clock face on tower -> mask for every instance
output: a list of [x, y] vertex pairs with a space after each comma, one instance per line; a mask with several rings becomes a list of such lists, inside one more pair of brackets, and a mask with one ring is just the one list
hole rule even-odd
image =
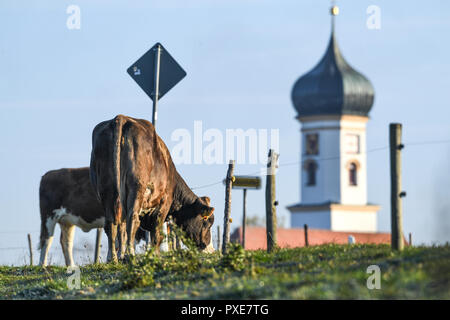
[[345, 150], [347, 154], [359, 154], [360, 152], [360, 142], [359, 135], [355, 134], [346, 134], [345, 139]]
[[307, 134], [306, 137], [306, 154], [309, 155], [318, 155], [319, 153], [319, 137], [317, 133], [313, 133], [315, 134]]

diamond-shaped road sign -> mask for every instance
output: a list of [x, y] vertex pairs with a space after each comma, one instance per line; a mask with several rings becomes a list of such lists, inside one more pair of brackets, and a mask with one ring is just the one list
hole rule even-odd
[[160, 47], [159, 76], [159, 91], [158, 100], [186, 76], [186, 72], [183, 69], [160, 43], [157, 43], [139, 59], [127, 69], [127, 72], [136, 82], [152, 100], [154, 100], [155, 76], [155, 57], [159, 46]]

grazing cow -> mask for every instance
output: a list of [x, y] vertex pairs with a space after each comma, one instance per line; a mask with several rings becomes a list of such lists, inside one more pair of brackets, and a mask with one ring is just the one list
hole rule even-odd
[[[154, 221], [152, 219], [151, 215], [143, 215], [145, 216], [140, 217], [140, 226], [137, 231], [135, 237], [136, 243], [138, 243], [142, 240], [144, 240], [145, 242], [146, 237], [145, 232], [152, 229], [152, 225]], [[175, 214], [175, 218], [173, 221], [178, 225], [182, 225], [189, 221], [184, 222], [184, 219], [185, 220], [183, 216], [178, 215], [178, 218]], [[200, 200], [209, 206], [210, 204], [210, 198], [205, 196], [201, 197], [200, 196]], [[213, 251], [212, 238], [211, 236], [210, 243], [208, 246], [207, 252], [211, 252]], [[169, 227], [168, 234], [172, 232]], [[168, 221], [169, 215], [166, 219], [166, 223]], [[176, 219], [178, 221], [174, 221]]]
[[158, 251], [162, 238], [161, 233], [162, 225], [169, 213], [173, 216], [175, 223], [181, 227], [200, 249], [208, 249], [211, 241], [211, 228], [214, 218], [213, 213], [214, 209], [193, 193], [178, 173], [172, 160], [168, 149], [162, 140], [156, 133], [152, 124], [146, 120], [119, 115], [113, 119], [99, 123], [93, 130], [90, 172], [92, 184], [105, 210], [105, 231], [108, 236], [108, 260], [117, 261], [117, 256], [115, 250], [115, 242], [118, 224], [126, 224], [127, 238], [127, 253], [134, 256], [134, 245], [135, 235], [140, 223], [139, 216], [149, 215], [147, 220], [151, 237], [151, 243]]
[[104, 224], [104, 214], [103, 209], [95, 194], [90, 181], [89, 172], [89, 167], [83, 168], [53, 170], [46, 173], [41, 179], [39, 191], [41, 222], [40, 240], [39, 247], [41, 251], [40, 258], [40, 265], [47, 266], [47, 256], [52, 242], [56, 224], [59, 223], [61, 230], [61, 235], [60, 240], [65, 260], [66, 266], [74, 266], [72, 251], [75, 225], [87, 232], [94, 228], [103, 228]]
[[[76, 225], [86, 233], [95, 228], [104, 228], [104, 211], [91, 185], [89, 167], [82, 168], [61, 169], [48, 172], [42, 177], [39, 190], [41, 219], [41, 230], [39, 248], [41, 249], [40, 262], [40, 266], [46, 266], [48, 253], [53, 239], [56, 224], [59, 223], [61, 228], [61, 235], [60, 240], [65, 260], [67, 266], [74, 266], [73, 253], [73, 240]], [[125, 241], [120, 241], [122, 237], [118, 237], [119, 257], [123, 258]], [[144, 232], [140, 228], [141, 234], [135, 238], [137, 242], [144, 239]], [[125, 232], [124, 227], [120, 232]], [[123, 238], [127, 235], [124, 233]]]

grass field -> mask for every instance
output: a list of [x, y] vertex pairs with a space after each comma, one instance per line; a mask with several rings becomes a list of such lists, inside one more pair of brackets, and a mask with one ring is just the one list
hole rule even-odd
[[[406, 247], [402, 253], [393, 253], [388, 245], [327, 245], [289, 249], [280, 249], [270, 254], [263, 251], [245, 251], [238, 245], [230, 247], [229, 254], [222, 256], [218, 253], [203, 255], [195, 251], [184, 250], [156, 255], [151, 252], [138, 256], [129, 263], [90, 265], [80, 267], [81, 282], [80, 289], [68, 290], [67, 280], [70, 274], [66, 274], [66, 268], [52, 266], [45, 269], [38, 267], [0, 267], [0, 299], [7, 299], [268, 299], [450, 299], [450, 245], [426, 247]], [[367, 286], [367, 280], [370, 275], [367, 271], [369, 265], [379, 265], [381, 272], [381, 288], [369, 290]]]

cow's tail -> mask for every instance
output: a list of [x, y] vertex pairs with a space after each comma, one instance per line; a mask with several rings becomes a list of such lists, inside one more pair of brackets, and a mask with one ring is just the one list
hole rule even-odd
[[48, 237], [48, 230], [46, 225], [47, 219], [47, 214], [46, 210], [48, 209], [45, 193], [43, 185], [43, 180], [45, 179], [45, 175], [44, 175], [41, 180], [40, 184], [39, 193], [39, 198], [41, 222], [40, 235], [40, 240], [38, 246], [39, 250], [43, 248], [45, 242]]
[[120, 115], [115, 117], [114, 122], [113, 138], [114, 142], [113, 153], [113, 161], [114, 177], [114, 181], [117, 193], [114, 205], [114, 212], [116, 224], [120, 221], [122, 216], [121, 193], [121, 175], [120, 164], [121, 152], [122, 132], [124, 117]]

